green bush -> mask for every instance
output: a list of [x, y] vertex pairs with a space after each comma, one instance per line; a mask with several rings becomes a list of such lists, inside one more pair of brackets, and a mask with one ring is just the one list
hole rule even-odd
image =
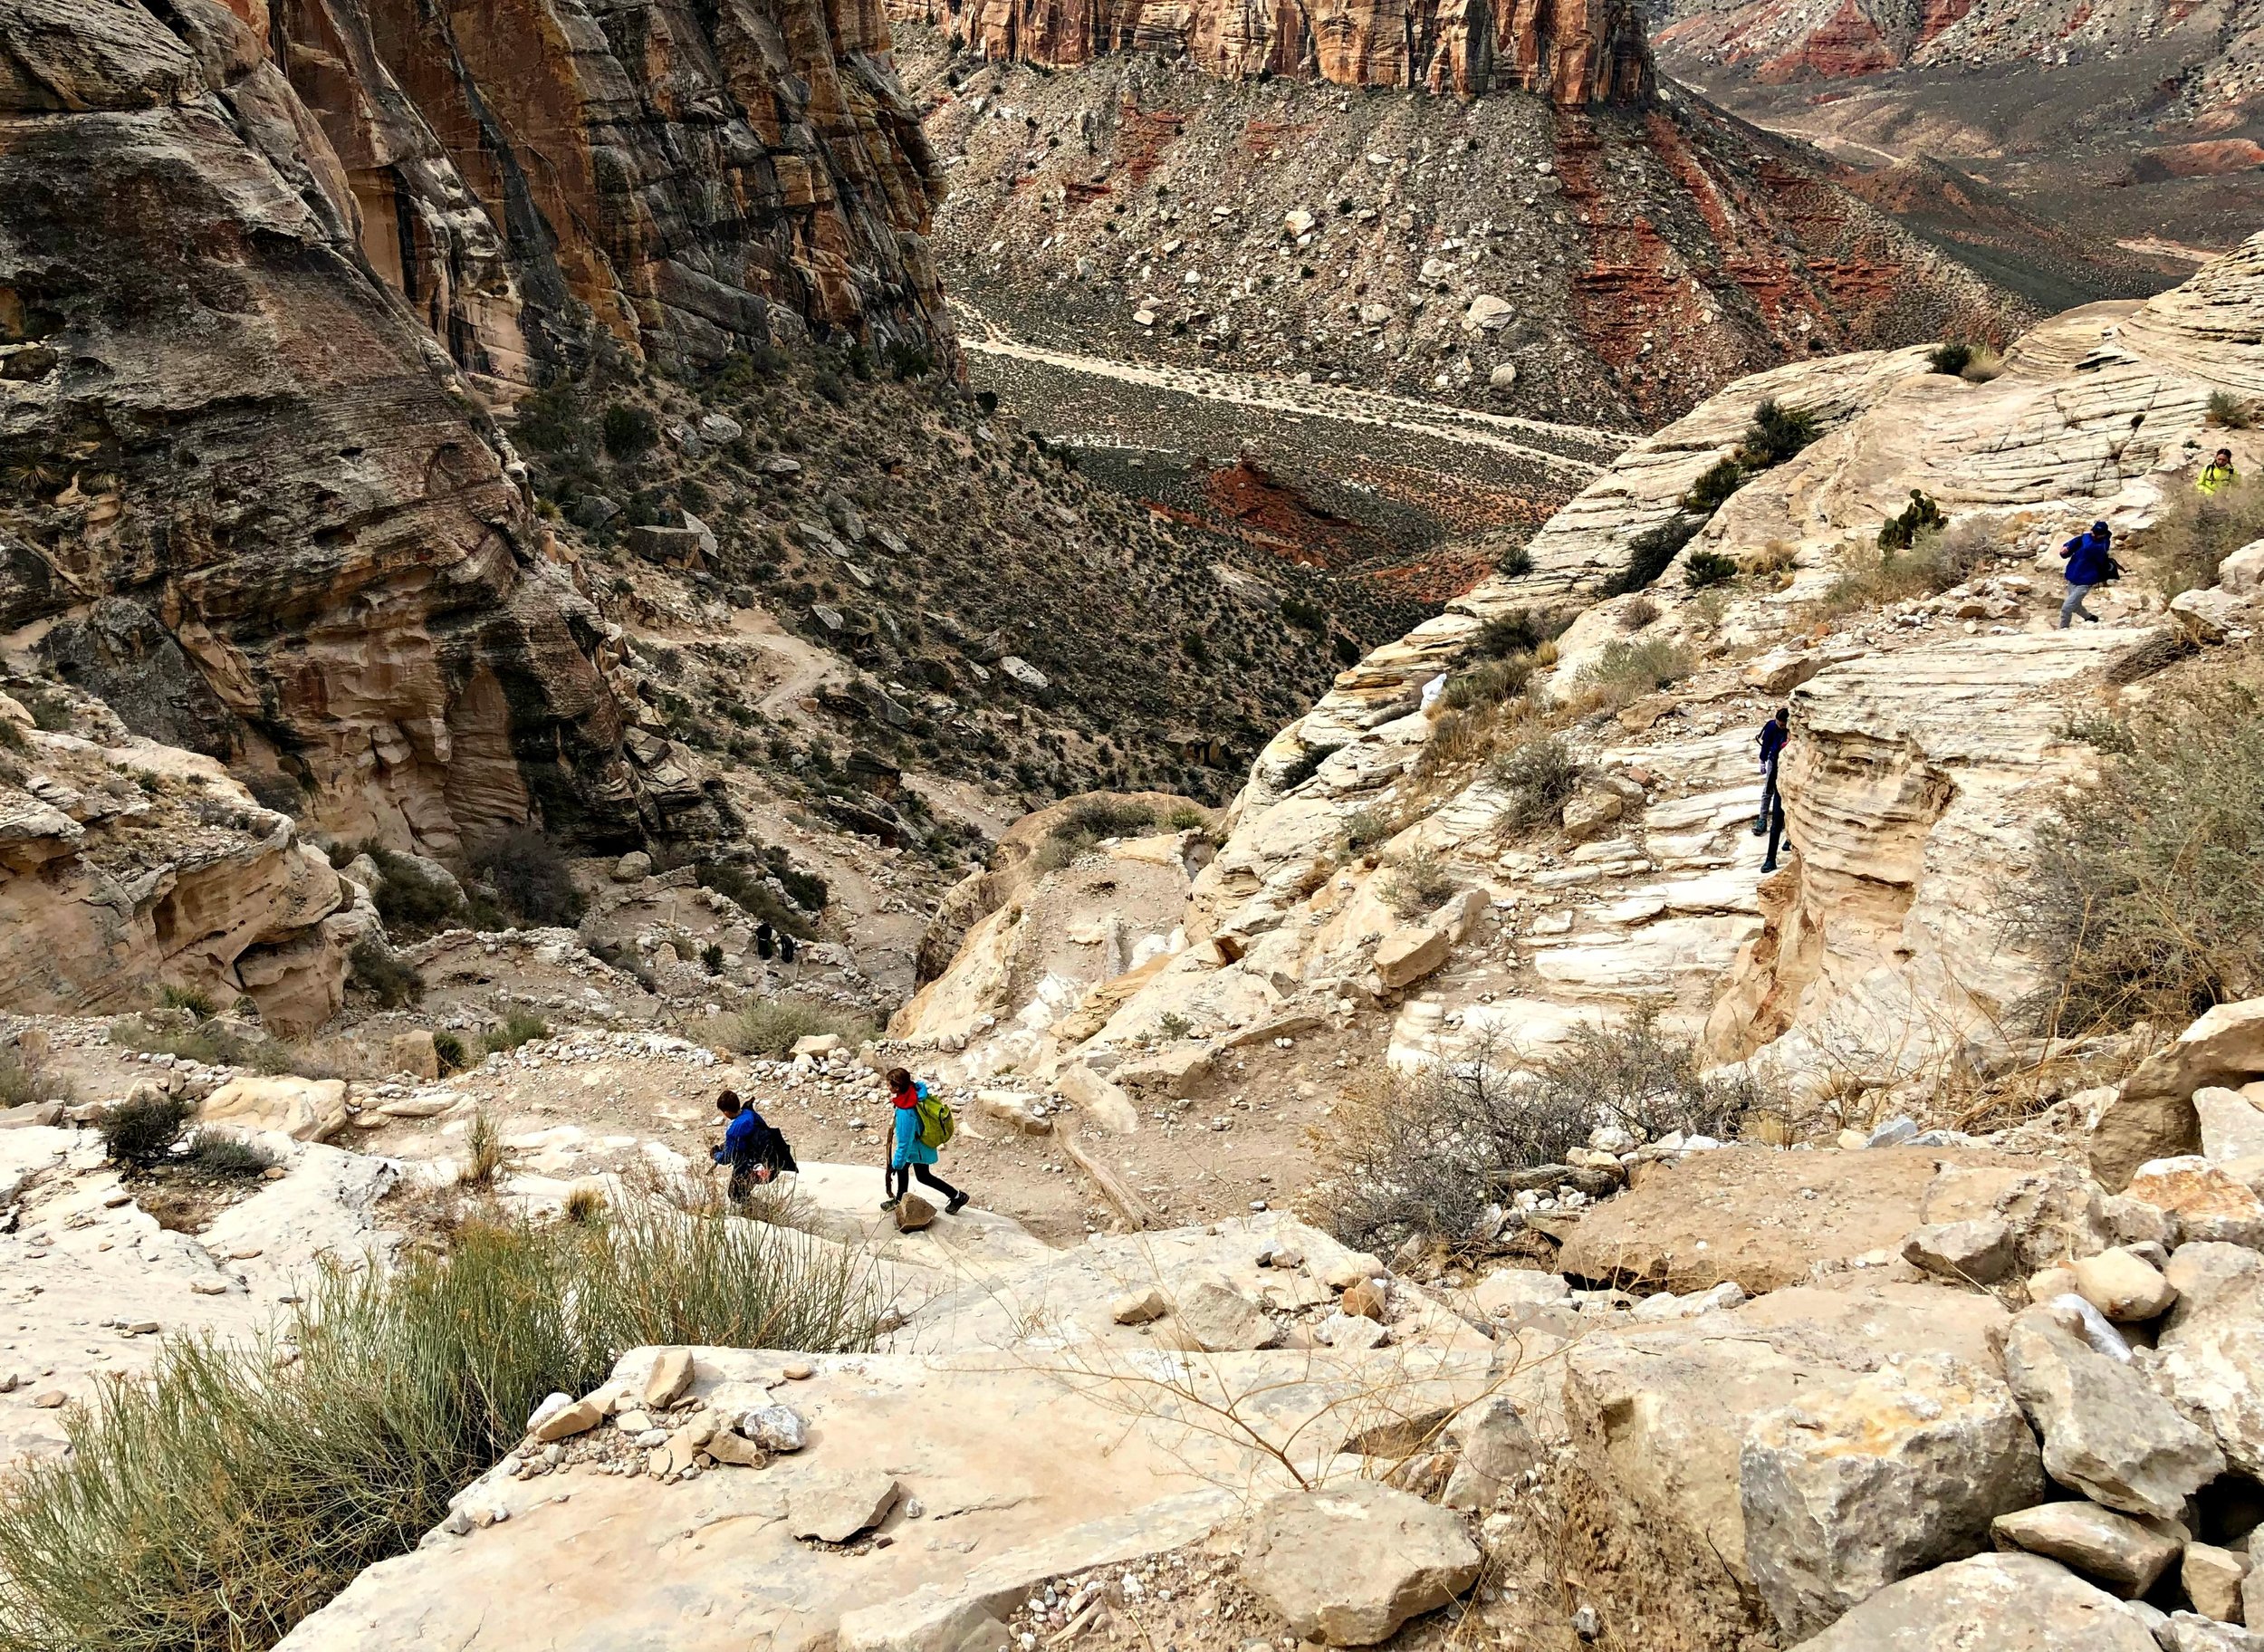
[[450, 1494], [521, 1441], [530, 1412], [552, 1390], [580, 1394], [602, 1382], [619, 1356], [637, 1345], [698, 1345], [854, 1352], [872, 1346], [880, 1302], [864, 1259], [784, 1228], [644, 1205], [555, 1226], [475, 1223], [461, 1228], [446, 1258], [410, 1253], [397, 1269], [327, 1273], [281, 1330], [297, 1357], [279, 1361], [269, 1347], [187, 1338], [167, 1343], [149, 1380], [112, 1384], [65, 1416], [70, 1454], [28, 1465], [0, 1508], [0, 1652], [227, 1652], [271, 1647], [369, 1565], [408, 1551], [446, 1513]]
[[1494, 567], [1496, 574], [1507, 578], [1521, 578], [1531, 572], [1535, 564], [1530, 547], [1523, 543], [1504, 549], [1495, 559]]
[[1495, 758], [1490, 765], [1489, 779], [1508, 796], [1498, 822], [1508, 830], [1523, 830], [1557, 818], [1577, 785], [1580, 767], [1568, 742], [1559, 735], [1532, 739]]
[[1398, 828], [1391, 817], [1374, 808], [1364, 808], [1355, 812], [1346, 819], [1338, 838], [1344, 849], [1353, 854], [1361, 854], [1386, 841], [1395, 835]]
[[183, 1097], [153, 1093], [134, 1096], [110, 1104], [98, 1114], [94, 1125], [110, 1160], [121, 1166], [148, 1165], [164, 1160], [187, 1127], [196, 1109], [196, 1104]]
[[0, 1051], [0, 1109], [33, 1104], [47, 1099], [38, 1078], [14, 1051]]
[[1386, 904], [1402, 919], [1412, 919], [1434, 910], [1444, 903], [1458, 887], [1444, 858], [1429, 847], [1420, 846], [1397, 858], [1386, 871], [1378, 889]]
[[397, 1008], [420, 1001], [425, 985], [421, 975], [373, 936], [357, 942], [349, 953], [350, 983], [369, 992], [382, 1008]]
[[478, 851], [474, 867], [494, 888], [507, 908], [526, 926], [571, 927], [579, 923], [587, 904], [573, 884], [570, 864], [561, 849], [538, 829], [522, 825]]
[[464, 1041], [455, 1032], [435, 1031], [433, 1037], [436, 1054], [442, 1075], [446, 1076], [464, 1070], [470, 1064], [470, 1057]]
[[2210, 423], [2227, 428], [2249, 429], [2255, 421], [2255, 410], [2252, 403], [2228, 391], [2218, 389], [2211, 392], [2206, 404], [2206, 415]]
[[617, 459], [635, 460], [651, 450], [657, 443], [659, 432], [657, 418], [648, 409], [619, 402], [608, 405], [601, 417], [601, 434], [606, 451]]
[[1473, 652], [1482, 658], [1499, 659], [1532, 652], [1549, 638], [1550, 631], [1543, 620], [1525, 609], [1491, 616], [1482, 621], [1472, 639]]
[[253, 1142], [229, 1133], [201, 1129], [196, 1134], [188, 1158], [189, 1165], [206, 1176], [224, 1179], [256, 1179], [279, 1162], [274, 1155]]
[[[770, 921], [774, 927], [801, 939], [811, 939], [817, 931], [802, 912], [781, 898], [763, 879], [731, 863], [701, 862], [695, 870], [699, 886], [722, 893], [754, 917]], [[823, 879], [813, 879], [818, 885], [820, 907], [825, 903]]]
[[1746, 478], [1745, 470], [1734, 457], [1724, 457], [1703, 473], [1683, 498], [1684, 510], [1710, 514], [1729, 499], [1742, 485]]
[[1623, 706], [1644, 695], [1665, 687], [1689, 674], [1693, 666], [1690, 655], [1681, 645], [1661, 638], [1608, 642], [1597, 658], [1580, 669], [1576, 682], [1596, 704], [1609, 709]]
[[1973, 360], [1973, 352], [1970, 344], [1958, 341], [1948, 341], [1935, 346], [1927, 356], [1930, 370], [1933, 373], [1961, 377]]
[[1815, 418], [1806, 411], [1784, 408], [1772, 399], [1762, 402], [1757, 409], [1738, 450], [1738, 461], [1751, 473], [1788, 461], [1817, 439], [1819, 430]]
[[199, 989], [189, 989], [169, 984], [160, 986], [158, 997], [160, 1007], [187, 1009], [199, 1021], [210, 1019], [216, 1012], [213, 1001], [208, 994]]
[[1629, 543], [1627, 565], [1606, 582], [1602, 594], [1607, 597], [1624, 595], [1646, 588], [1664, 571], [1703, 524], [1704, 518], [1688, 514], [1678, 514], [1641, 533]]
[[1702, 550], [1693, 552], [1684, 562], [1684, 582], [1690, 589], [1698, 590], [1724, 583], [1736, 577], [1741, 571], [1736, 560], [1723, 553], [1710, 550]]
[[787, 1055], [800, 1038], [835, 1032], [852, 1049], [878, 1036], [878, 1027], [866, 1016], [801, 998], [786, 996], [753, 1002], [722, 1023], [721, 1041], [727, 1048], [744, 1053], [776, 1059]]
[[1518, 655], [1504, 658], [1486, 659], [1472, 669], [1453, 676], [1441, 694], [1441, 701], [1449, 710], [1465, 710], [1498, 705], [1524, 690], [1535, 668], [1530, 655]]
[[415, 860], [369, 841], [360, 846], [378, 869], [379, 882], [372, 898], [389, 933], [400, 938], [413, 938], [451, 927], [464, 920], [466, 910], [457, 892], [448, 885], [427, 874]]
[[2066, 802], [2041, 825], [2032, 874], [2008, 897], [2006, 915], [2010, 935], [2044, 962], [2048, 978], [2029, 1007], [2039, 1023], [2070, 1037], [2145, 1021], [2173, 1033], [2211, 1005], [2264, 994], [2264, 696], [2250, 680], [2192, 684], [2142, 706], [2110, 751], [2098, 784]]

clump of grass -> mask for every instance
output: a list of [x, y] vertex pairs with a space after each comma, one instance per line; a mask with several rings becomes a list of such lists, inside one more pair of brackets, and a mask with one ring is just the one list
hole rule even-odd
[[1747, 553], [1740, 562], [1741, 570], [1749, 574], [1759, 576], [1775, 576], [1789, 572], [1797, 566], [1798, 558], [1796, 549], [1787, 541], [1776, 538], [1757, 550]]
[[1710, 550], [1701, 550], [1692, 553], [1684, 563], [1684, 582], [1693, 591], [1724, 583], [1737, 576], [1741, 570], [1736, 560], [1726, 554]]
[[1442, 692], [1440, 703], [1449, 710], [1470, 710], [1498, 705], [1522, 692], [1535, 670], [1531, 655], [1528, 653], [1484, 659], [1473, 668], [1453, 676]]
[[1657, 603], [1647, 596], [1638, 595], [1619, 610], [1615, 620], [1623, 632], [1633, 634], [1648, 627], [1660, 618], [1662, 610]]
[[850, 1352], [872, 1346], [880, 1302], [862, 1256], [769, 1225], [700, 1218], [643, 1204], [604, 1219], [573, 1224], [467, 1223], [445, 1257], [410, 1253], [396, 1270], [333, 1271], [318, 1281], [276, 1340], [296, 1356], [204, 1338], [169, 1341], [148, 1380], [114, 1384], [64, 1417], [72, 1450], [24, 1468], [0, 1513], [0, 1652], [227, 1652], [273, 1645], [370, 1564], [407, 1551], [446, 1514], [452, 1493], [521, 1441], [529, 1413], [552, 1390], [582, 1394], [603, 1381], [620, 1355], [636, 1346], [698, 1344]]
[[2106, 713], [2095, 712], [2071, 715], [2057, 732], [2061, 738], [2087, 744], [2103, 753], [2127, 755], [2137, 751], [2136, 738], [2127, 724]]
[[1556, 818], [1577, 785], [1580, 767], [1568, 744], [1559, 735], [1532, 739], [1497, 757], [1491, 766], [1490, 778], [1508, 796], [1497, 823], [1508, 831], [1521, 831]]
[[717, 1032], [722, 1047], [744, 1053], [775, 1059], [785, 1057], [801, 1038], [835, 1032], [852, 1049], [877, 1037], [878, 1029], [868, 1018], [791, 995], [755, 1001], [744, 1006], [736, 1015], [724, 1018]]
[[1444, 858], [1427, 846], [1419, 846], [1396, 859], [1384, 875], [1378, 892], [1385, 902], [1402, 919], [1412, 919], [1438, 908], [1458, 887]]
[[1388, 840], [1397, 831], [1397, 826], [1389, 816], [1373, 807], [1363, 807], [1346, 818], [1338, 839], [1346, 850], [1357, 856]]
[[455, 1032], [436, 1031], [433, 1036], [436, 1054], [442, 1077], [460, 1071], [470, 1064], [470, 1055], [463, 1040]]
[[1745, 480], [1745, 471], [1735, 457], [1725, 456], [1703, 472], [1684, 496], [1683, 509], [1710, 514], [1736, 492]]
[[551, 1030], [545, 1019], [530, 1012], [513, 1011], [506, 1013], [503, 1020], [482, 1036], [483, 1048], [489, 1053], [509, 1052], [531, 1042], [549, 1037]]
[[377, 866], [379, 882], [371, 897], [389, 934], [406, 937], [426, 935], [460, 924], [467, 916], [467, 910], [456, 889], [427, 874], [415, 860], [369, 841], [359, 849]]
[[1662, 638], [1607, 643], [1596, 658], [1582, 668], [1576, 681], [1588, 703], [1599, 708], [1616, 710], [1684, 677], [1693, 669], [1692, 657], [1682, 645]]
[[100, 1112], [94, 1124], [110, 1160], [122, 1166], [144, 1166], [166, 1160], [195, 1113], [195, 1103], [180, 1096], [145, 1092], [110, 1104]]
[[1934, 373], [1951, 376], [1962, 376], [1972, 360], [1973, 351], [1970, 344], [1962, 341], [1946, 341], [1933, 347], [1927, 358], [1930, 370]]
[[2111, 753], [2096, 786], [2064, 803], [2040, 828], [2033, 871], [2006, 899], [2010, 934], [2042, 961], [2046, 984], [2029, 1007], [2039, 1020], [2065, 1034], [2120, 1028], [2143, 1019], [2178, 1027], [2212, 1005], [2264, 994], [2264, 696], [2252, 679], [2201, 683], [2147, 705], [2105, 748]]
[[1994, 545], [1986, 530], [1977, 523], [1959, 523], [1944, 529], [1923, 529], [1906, 551], [1883, 551], [1877, 563], [1840, 573], [1821, 602], [1827, 612], [1838, 613], [1941, 593], [1970, 581], [1984, 565]]
[[513, 1155], [504, 1139], [500, 1122], [490, 1109], [483, 1105], [476, 1109], [467, 1129], [465, 1163], [458, 1179], [460, 1186], [480, 1192], [493, 1192], [511, 1166]]
[[199, 1021], [210, 1019], [216, 1013], [214, 1003], [209, 994], [202, 990], [166, 984], [159, 988], [159, 1004], [161, 1007], [186, 1009]]
[[1118, 838], [1153, 828], [1157, 818], [1152, 805], [1130, 800], [1090, 797], [1075, 801], [1051, 828], [1033, 856], [1032, 864], [1041, 871], [1054, 870], [1070, 864], [1107, 838]]
[[1492, 616], [1482, 621], [1472, 639], [1472, 651], [1481, 659], [1501, 659], [1522, 654], [1530, 654], [1551, 637], [1549, 620], [1524, 609]]
[[252, 1180], [260, 1178], [279, 1162], [274, 1155], [257, 1144], [229, 1133], [200, 1129], [197, 1133], [187, 1157], [190, 1165], [202, 1175], [217, 1179]]
[[1166, 824], [1174, 831], [1200, 831], [1209, 829], [1213, 818], [1209, 811], [1192, 804], [1182, 804], [1173, 808], [1166, 819]]

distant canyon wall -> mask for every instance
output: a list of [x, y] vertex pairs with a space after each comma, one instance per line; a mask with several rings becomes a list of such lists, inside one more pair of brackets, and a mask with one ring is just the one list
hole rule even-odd
[[889, 0], [890, 15], [956, 34], [988, 58], [1060, 67], [1118, 52], [1144, 51], [1186, 57], [1194, 67], [1232, 79], [1279, 75], [1352, 86], [1406, 88], [1465, 98], [1498, 89], [1540, 92], [1563, 107], [1644, 103], [1653, 91], [1653, 68], [1640, 11], [1631, 0], [1325, 0], [1311, 8], [1288, 0]]

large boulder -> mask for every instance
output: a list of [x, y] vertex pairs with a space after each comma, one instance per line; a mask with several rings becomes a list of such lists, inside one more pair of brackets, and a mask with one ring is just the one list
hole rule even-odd
[[1196, 1278], [1181, 1282], [1170, 1294], [1175, 1324], [1188, 1348], [1212, 1353], [1267, 1348], [1279, 1339], [1279, 1329], [1257, 1303], [1222, 1278]]
[[2148, 1057], [2125, 1081], [2115, 1100], [2102, 1109], [2091, 1127], [2087, 1148], [2095, 1176], [2111, 1191], [2121, 1191], [2142, 1163], [2195, 1153], [2203, 1146], [2192, 1098], [2203, 1087], [2237, 1086], [2264, 1073], [2264, 998], [2216, 1006], [2196, 1020], [2175, 1042]]
[[2086, 1500], [2046, 1503], [2000, 1517], [1991, 1533], [1997, 1549], [2023, 1551], [2060, 1561], [2123, 1598], [2142, 1597], [2180, 1556], [2179, 1539]]
[[1995, 1517], [2036, 1503], [2046, 1487], [2037, 1442], [2010, 1392], [1998, 1377], [1939, 1356], [1899, 1361], [1837, 1389], [1814, 1392], [1756, 1422], [1741, 1455], [1741, 1494], [1748, 1567], [1776, 1622], [1793, 1638], [1817, 1632], [1889, 1583], [1927, 1568], [1983, 1551]]
[[285, 1075], [271, 1077], [247, 1077], [233, 1080], [212, 1093], [204, 1102], [197, 1115], [203, 1122], [225, 1124], [245, 1129], [277, 1131], [302, 1141], [322, 1141], [344, 1128], [347, 1121], [345, 1082], [339, 1080], [312, 1080]]
[[2176, 1519], [2193, 1493], [2223, 1472], [2224, 1459], [2211, 1436], [2182, 1417], [2150, 1385], [2133, 1361], [2100, 1352], [2070, 1323], [2067, 1310], [2057, 1301], [2029, 1308], [2015, 1317], [2007, 1333], [2003, 1358], [2011, 1388], [2043, 1439], [2043, 1465], [2053, 1479], [2108, 1507], [2136, 1515]]
[[1056, 1076], [1055, 1086], [1059, 1093], [1092, 1121], [1115, 1134], [1133, 1134], [1138, 1129], [1137, 1108], [1124, 1090], [1093, 1071], [1081, 1061], [1065, 1066]]
[[2153, 1635], [2136, 1613], [2048, 1559], [2025, 1553], [1981, 1555], [1910, 1578], [1875, 1594], [1819, 1636], [1799, 1644], [1799, 1652], [2160, 1652]]
[[2264, 1200], [2232, 1169], [2196, 1154], [2146, 1162], [2138, 1167], [2129, 1182], [2129, 1196], [2173, 1215], [2179, 1242], [2228, 1242], [2253, 1248], [2264, 1245]]
[[2180, 1294], [2162, 1327], [2153, 1361], [2154, 1378], [2182, 1413], [2205, 1424], [2227, 1459], [2245, 1474], [2264, 1478], [2264, 1254], [2222, 1243], [2182, 1246], [2171, 1259], [2165, 1277]]
[[1241, 1565], [1245, 1580], [1300, 1637], [1335, 1646], [1369, 1646], [1387, 1639], [1409, 1618], [1444, 1605], [1476, 1580], [1482, 1558], [1457, 1515], [1405, 1492], [1371, 1480], [1281, 1494], [1262, 1508], [1253, 1522]]
[[2237, 1090], [2221, 1087], [2203, 1087], [2193, 1097], [2203, 1157], [2213, 1161], [2228, 1161], [2264, 1156], [2264, 1084], [2252, 1083]]

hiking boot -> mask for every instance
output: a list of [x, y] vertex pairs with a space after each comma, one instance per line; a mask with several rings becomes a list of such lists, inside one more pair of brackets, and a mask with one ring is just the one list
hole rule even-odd
[[963, 1190], [953, 1195], [945, 1205], [945, 1214], [955, 1215], [967, 1204], [969, 1196]]
[[880, 1207], [884, 1212], [894, 1211], [897, 1206], [900, 1200], [897, 1197], [891, 1197], [881, 1202]]
[[1777, 868], [1776, 860], [1770, 860], [1763, 862], [1760, 869], [1765, 874], [1774, 871]]
[[1758, 837], [1765, 835], [1766, 829], [1765, 821], [1756, 821], [1751, 829], [1752, 835]]

